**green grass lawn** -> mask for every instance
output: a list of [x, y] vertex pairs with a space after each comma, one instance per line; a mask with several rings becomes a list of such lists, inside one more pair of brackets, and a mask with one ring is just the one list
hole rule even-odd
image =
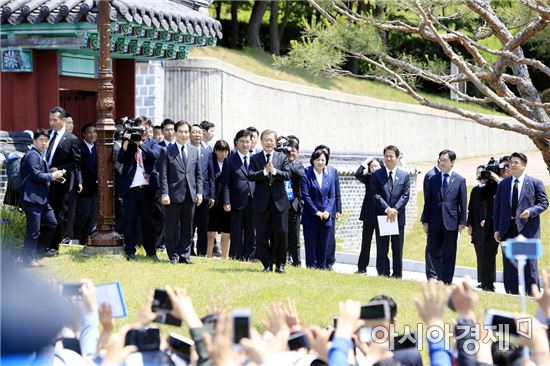
[[[193, 48], [189, 57], [213, 57], [247, 71], [268, 78], [345, 93], [405, 103], [418, 104], [414, 99], [406, 94], [381, 83], [365, 80], [361, 80], [349, 77], [342, 77], [330, 76], [325, 74], [315, 75], [307, 70], [299, 68], [277, 68], [273, 66], [274, 60], [270, 53], [250, 49], [234, 50], [225, 48], [219, 47], [209, 47]], [[500, 114], [492, 110], [473, 104], [455, 102], [443, 97], [422, 93], [421, 94], [437, 102], [446, 103], [475, 112], [487, 114]]]
[[[149, 290], [169, 285], [188, 288], [200, 317], [206, 314], [205, 307], [214, 300], [219, 300], [231, 307], [244, 307], [252, 309], [254, 323], [261, 328], [261, 320], [265, 319], [266, 309], [272, 302], [281, 302], [288, 298], [295, 299], [301, 320], [307, 324], [328, 325], [332, 323], [332, 317], [337, 314], [338, 302], [350, 298], [366, 303], [373, 296], [384, 293], [394, 298], [398, 305], [399, 324], [416, 324], [419, 319], [412, 300], [419, 292], [420, 285], [418, 282], [375, 277], [368, 277], [289, 267], [284, 275], [273, 273], [267, 274], [260, 272], [261, 264], [198, 258], [193, 258], [194, 265], [170, 265], [165, 254], [161, 256], [162, 262], [154, 263], [140, 256], [137, 262], [128, 262], [122, 257], [81, 257], [79, 248], [70, 248], [62, 247], [60, 255], [55, 258], [47, 258], [42, 261], [46, 266], [36, 271], [43, 277], [50, 277], [62, 282], [76, 281], [85, 277], [90, 278], [96, 283], [105, 283], [120, 280], [129, 311], [130, 317], [118, 322], [118, 326], [133, 319], [139, 307], [143, 304]], [[495, 307], [510, 311], [518, 310], [520, 305], [519, 298], [487, 293], [480, 293], [480, 308]], [[535, 310], [534, 301], [528, 301], [530, 312]]]
[[[414, 260], [418, 260], [424, 262], [424, 257], [426, 242], [426, 236], [423, 231], [420, 221], [421, 214], [424, 204], [424, 197], [422, 193], [417, 196], [418, 218], [413, 227], [406, 235], [404, 242], [404, 258]], [[470, 237], [465, 229], [461, 235], [457, 252], [457, 266], [476, 267], [477, 263], [474, 247], [470, 241]], [[550, 210], [546, 210], [541, 216], [541, 238], [543, 245], [543, 255], [539, 262], [539, 269], [546, 268], [550, 268], [550, 253], [548, 253], [548, 243], [550, 243]], [[502, 254], [500, 249], [497, 256], [497, 269], [502, 271]], [[472, 188], [470, 185], [468, 188], [468, 200]], [[550, 195], [550, 187], [546, 187], [547, 195]]]

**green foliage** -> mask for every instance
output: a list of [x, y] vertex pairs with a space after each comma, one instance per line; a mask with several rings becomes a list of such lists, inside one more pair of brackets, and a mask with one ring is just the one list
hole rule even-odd
[[21, 209], [16, 207], [2, 204], [0, 207], [0, 241], [2, 247], [22, 248], [26, 230], [26, 219], [24, 214]]
[[327, 21], [317, 22], [313, 20], [309, 24], [304, 18], [303, 23], [305, 34], [300, 41], [291, 41], [291, 49], [286, 57], [275, 57], [275, 65], [280, 66], [295, 66], [308, 68], [317, 73], [334, 68], [338, 70], [347, 58], [342, 48], [355, 53], [371, 56], [375, 56], [384, 52], [384, 45], [380, 36], [374, 27], [353, 23], [342, 17], [337, 17], [335, 24], [331, 24]]

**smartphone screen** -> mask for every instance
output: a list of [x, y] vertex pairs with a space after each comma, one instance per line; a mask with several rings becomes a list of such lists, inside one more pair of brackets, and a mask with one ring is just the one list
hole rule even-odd
[[304, 333], [302, 332], [297, 332], [290, 334], [290, 335], [288, 339], [288, 346], [291, 351], [297, 350], [301, 348], [308, 348], [309, 350], [309, 343]]
[[250, 327], [250, 318], [251, 314], [249, 309], [243, 309], [241, 310], [234, 310], [232, 314], [233, 316], [233, 329], [234, 335], [233, 339], [235, 344], [238, 344], [241, 339], [250, 337], [249, 331]]
[[374, 302], [366, 305], [362, 305], [361, 308], [360, 319], [365, 320], [380, 320], [389, 318], [389, 311], [387, 302], [381, 301], [383, 302]]
[[169, 346], [175, 351], [187, 358], [189, 358], [191, 354], [191, 347], [195, 344], [192, 340], [182, 336], [176, 333], [170, 333], [167, 339]]
[[504, 332], [508, 329], [509, 334], [514, 336], [518, 336], [516, 321], [513, 315], [508, 313], [495, 311], [488, 311], [487, 316], [491, 318], [489, 323], [496, 332]]
[[81, 290], [82, 284], [78, 283], [66, 283], [62, 284], [62, 295], [63, 297], [67, 297], [80, 296], [81, 294]]
[[152, 306], [152, 311], [155, 312], [165, 310], [169, 311], [172, 310], [172, 304], [170, 299], [166, 291], [162, 289], [155, 289], [153, 301]]
[[179, 327], [182, 325], [182, 321], [169, 313], [164, 312], [156, 317], [153, 321], [154, 322], [162, 324], [170, 325]]
[[139, 329], [132, 329], [127, 332], [125, 339], [125, 345], [135, 345], [139, 351], [158, 351], [160, 348], [160, 332], [159, 328], [141, 328]]

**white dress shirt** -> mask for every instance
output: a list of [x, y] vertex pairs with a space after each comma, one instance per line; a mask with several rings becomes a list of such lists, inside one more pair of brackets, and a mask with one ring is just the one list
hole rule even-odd
[[518, 180], [518, 205], [519, 203], [519, 198], [521, 195], [522, 188], [525, 180], [525, 173], [523, 173], [520, 177], [516, 178], [517, 177], [512, 176], [511, 186], [510, 193], [510, 203], [513, 195], [514, 184], [516, 179]]
[[[183, 147], [187, 158], [188, 156], [188, 150], [186, 145], [183, 145], [179, 144], [177, 141], [175, 142], [178, 149], [178, 151], [183, 161], [184, 159], [184, 157], [182, 155], [182, 147]], [[187, 162], [185, 159], [184, 163], [186, 164]]]
[[84, 141], [85, 143], [88, 148], [88, 149], [90, 153], [91, 154], [92, 154], [92, 150], [95, 145], [93, 144], [88, 143], [85, 139]]
[[[49, 159], [48, 164], [51, 168], [51, 164], [57, 148], [60, 142], [62, 137], [67, 129], [64, 127], [58, 131], [55, 140], [50, 140], [49, 143], [52, 144], [53, 142], [53, 146], [51, 150]], [[52, 137], [54, 133], [52, 130]]]
[[323, 174], [325, 170], [324, 168], [321, 172], [322, 173], [318, 173], [314, 168], [313, 171], [315, 175], [317, 181], [320, 188], [322, 189], [323, 179]]

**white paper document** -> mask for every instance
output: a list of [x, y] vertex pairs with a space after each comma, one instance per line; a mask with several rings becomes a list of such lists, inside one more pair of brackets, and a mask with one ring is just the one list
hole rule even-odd
[[97, 302], [98, 306], [103, 303], [110, 304], [112, 309], [112, 314], [113, 318], [127, 317], [127, 310], [122, 293], [120, 283], [118, 282], [114, 282], [112, 283], [96, 285], [96, 292]]
[[399, 232], [398, 222], [397, 217], [394, 222], [392, 222], [388, 221], [388, 216], [384, 215], [379, 215], [381, 216], [377, 216], [379, 230], [380, 236], [386, 236], [397, 235], [400, 233]]

